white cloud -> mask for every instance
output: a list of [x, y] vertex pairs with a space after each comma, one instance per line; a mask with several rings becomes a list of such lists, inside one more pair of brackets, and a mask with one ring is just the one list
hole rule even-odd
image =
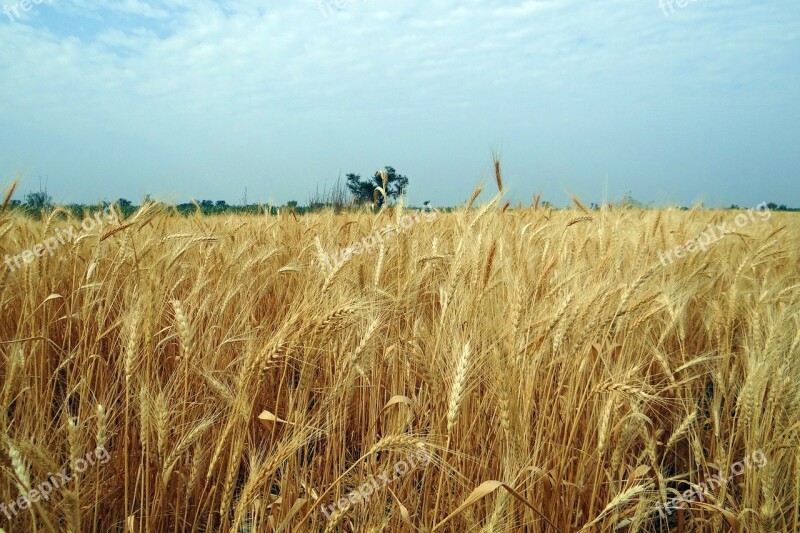
[[[509, 131], [514, 146], [524, 147], [534, 130], [520, 124], [545, 124], [567, 144], [574, 128], [593, 128], [589, 115], [601, 115], [606, 107], [633, 106], [653, 110], [665, 105], [684, 112], [687, 106], [754, 105], [766, 97], [797, 114], [797, 76], [788, 70], [797, 64], [797, 7], [786, 0], [768, 5], [749, 0], [695, 3], [666, 18], [655, 1], [608, 0], [596, 1], [358, 0], [325, 18], [317, 2], [239, 0], [222, 3], [209, 0], [60, 0], [38, 6], [24, 21], [0, 23], [0, 130], [29, 129], [50, 136], [53, 144], [69, 138], [110, 169], [109, 139], [126, 138], [131, 146], [114, 146], [117, 156], [142, 159], [145, 150], [161, 147], [160, 159], [122, 172], [130, 180], [164, 166], [175, 170], [177, 194], [194, 193], [191, 177], [201, 164], [209, 180], [234, 165], [242, 175], [289, 173], [297, 160], [281, 160], [279, 154], [306, 151], [311, 173], [331, 172], [349, 141], [365, 147], [356, 157], [383, 159], [401, 151], [392, 142], [438, 144], [442, 155], [468, 149], [475, 133], [488, 125], [482, 145], [497, 141], [497, 132]], [[48, 168], [44, 148], [28, 147], [24, 154], [0, 145], [0, 171]], [[395, 128], [384, 140], [371, 133], [372, 124], [396, 122]], [[452, 139], [433, 138], [430, 133], [449, 120], [454, 124]], [[332, 131], [339, 132], [330, 145], [310, 147], [307, 140], [329, 139]], [[90, 163], [75, 156], [71, 165], [91, 175]], [[213, 157], [220, 142], [233, 143], [226, 153]], [[198, 155], [200, 162], [186, 163], [182, 151]], [[208, 182], [219, 196], [229, 184]], [[302, 176], [304, 187], [311, 190], [316, 176]], [[631, 124], [631, 135], [642, 135], [643, 124]], [[622, 134], [614, 141], [622, 152], [626, 140]], [[586, 168], [575, 166], [574, 175], [586, 175]], [[668, 169], [662, 166], [652, 172], [663, 175]], [[652, 126], [668, 129], [667, 121]]]

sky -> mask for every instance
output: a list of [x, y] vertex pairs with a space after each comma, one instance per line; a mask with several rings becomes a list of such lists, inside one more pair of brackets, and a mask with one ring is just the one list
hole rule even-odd
[[493, 194], [492, 153], [500, 153], [509, 201], [530, 204], [535, 193], [560, 206], [574, 193], [585, 202], [617, 201], [626, 194], [655, 205], [753, 206], [765, 200], [800, 208], [800, 2], [793, 0], [488, 0], [229, 0], [0, 0], [0, 188], [21, 177], [17, 198], [45, 183], [49, 194], [60, 204], [128, 198], [136, 203], [146, 194], [174, 203], [206, 199], [239, 203], [247, 192], [248, 203], [307, 203], [310, 193], [351, 172], [367, 177], [388, 164], [409, 178], [408, 205], [464, 203], [478, 183]]

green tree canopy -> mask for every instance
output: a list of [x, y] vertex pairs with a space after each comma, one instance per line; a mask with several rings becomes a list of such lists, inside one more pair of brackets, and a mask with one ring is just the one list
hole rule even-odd
[[41, 191], [28, 193], [25, 198], [25, 202], [29, 207], [37, 209], [44, 209], [50, 206], [52, 202], [52, 198], [48, 195], [46, 191], [40, 190]]
[[[372, 178], [362, 181], [361, 176], [356, 174], [346, 174], [347, 186], [357, 203], [373, 202], [375, 188], [384, 186], [380, 172], [377, 172]], [[392, 166], [386, 166], [385, 170], [388, 178], [387, 182], [386, 193], [389, 199], [396, 199], [405, 193], [408, 185], [408, 177], [399, 174]], [[383, 198], [379, 193], [378, 198], [378, 206], [382, 206]]]

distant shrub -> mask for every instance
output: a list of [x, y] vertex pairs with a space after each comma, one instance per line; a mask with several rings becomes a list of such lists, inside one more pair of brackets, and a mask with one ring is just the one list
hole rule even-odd
[[315, 192], [310, 195], [309, 200], [309, 211], [313, 211], [325, 209], [332, 209], [336, 212], [340, 212], [354, 207], [353, 198], [342, 180], [340, 175], [329, 190], [327, 184], [320, 190], [318, 185]]

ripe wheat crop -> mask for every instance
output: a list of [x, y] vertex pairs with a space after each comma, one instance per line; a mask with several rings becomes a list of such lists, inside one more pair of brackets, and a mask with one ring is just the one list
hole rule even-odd
[[[0, 271], [0, 527], [5, 531], [142, 532], [443, 531], [798, 531], [800, 508], [800, 218], [781, 212], [723, 237], [710, 248], [663, 266], [657, 256], [729, 217], [731, 212], [701, 210], [573, 209], [505, 209], [498, 199], [436, 216], [377, 244], [375, 250], [327, 262], [323, 252], [344, 248], [413, 213], [400, 207], [376, 212], [180, 217], [161, 204], [149, 204], [129, 219], [90, 231], [25, 269]], [[20, 253], [68, 222], [59, 214], [37, 221], [7, 211], [0, 215], [0, 255]], [[759, 451], [766, 460], [692, 498], [675, 499]], [[110, 458], [79, 471], [77, 460], [102, 446]], [[70, 478], [46, 495], [32, 491], [63, 470]], [[389, 478], [384, 474], [419, 453], [427, 459]]]

